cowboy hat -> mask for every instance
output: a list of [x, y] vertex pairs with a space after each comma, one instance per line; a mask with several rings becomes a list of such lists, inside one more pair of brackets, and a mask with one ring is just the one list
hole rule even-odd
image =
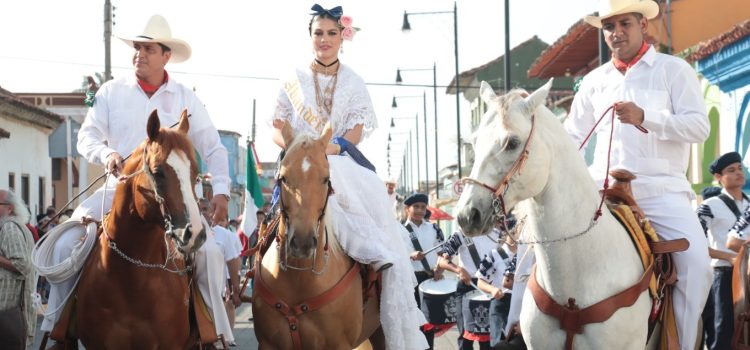
[[397, 183], [397, 181], [395, 179], [391, 178], [388, 179], [383, 182], [386, 184], [392, 184], [396, 185]]
[[647, 19], [651, 19], [657, 16], [659, 12], [659, 7], [657, 3], [651, 0], [600, 0], [598, 7], [598, 16], [585, 16], [584, 20], [591, 25], [598, 28], [602, 27], [601, 21], [606, 18], [622, 14], [631, 13], [640, 13]]
[[124, 42], [133, 48], [135, 42], [159, 43], [169, 48], [172, 52], [170, 61], [176, 63], [186, 61], [191, 55], [192, 50], [189, 44], [181, 39], [173, 38], [171, 32], [170, 27], [165, 18], [159, 15], [153, 15], [148, 21], [141, 35], [122, 37], [118, 37]]

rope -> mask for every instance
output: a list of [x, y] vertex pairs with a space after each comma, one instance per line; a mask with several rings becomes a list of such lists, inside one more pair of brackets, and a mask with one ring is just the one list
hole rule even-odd
[[[61, 283], [78, 273], [85, 262], [87, 257], [95, 245], [97, 233], [97, 226], [94, 221], [86, 225], [76, 220], [70, 220], [58, 225], [40, 239], [32, 250], [32, 262], [40, 275], [44, 276], [52, 283]], [[54, 264], [53, 257], [53, 252], [57, 241], [66, 231], [81, 226], [85, 226], [85, 239], [75, 245], [70, 257], [57, 264]]]

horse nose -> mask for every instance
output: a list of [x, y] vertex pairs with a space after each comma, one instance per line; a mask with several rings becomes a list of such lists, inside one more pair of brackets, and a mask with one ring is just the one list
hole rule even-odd
[[460, 226], [466, 234], [471, 235], [481, 227], [482, 221], [481, 213], [478, 209], [471, 207], [465, 207], [458, 217], [458, 222]]
[[182, 241], [186, 243], [191, 239], [193, 234], [192, 231], [192, 225], [189, 223], [188, 223], [185, 228], [183, 234]]
[[301, 257], [310, 255], [317, 245], [317, 238], [311, 235], [310, 237], [293, 236], [289, 243], [292, 251], [296, 253], [295, 255]]

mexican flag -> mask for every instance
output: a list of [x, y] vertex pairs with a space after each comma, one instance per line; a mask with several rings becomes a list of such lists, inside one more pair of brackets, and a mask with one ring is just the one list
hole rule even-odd
[[245, 209], [242, 222], [240, 227], [245, 235], [249, 237], [252, 233], [257, 225], [256, 211], [263, 206], [265, 201], [263, 197], [257, 174], [257, 164], [254, 155], [255, 151], [253, 142], [249, 142], [247, 147], [246, 166], [246, 178], [245, 205]]

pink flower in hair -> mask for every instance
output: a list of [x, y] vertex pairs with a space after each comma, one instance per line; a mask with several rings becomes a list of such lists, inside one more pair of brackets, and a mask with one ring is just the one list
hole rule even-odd
[[340, 25], [346, 28], [347, 27], [351, 27], [353, 22], [353, 20], [351, 16], [341, 16], [339, 20]]
[[342, 38], [345, 40], [351, 41], [353, 38], [355, 34], [355, 30], [351, 27], [345, 27], [342, 31]]

